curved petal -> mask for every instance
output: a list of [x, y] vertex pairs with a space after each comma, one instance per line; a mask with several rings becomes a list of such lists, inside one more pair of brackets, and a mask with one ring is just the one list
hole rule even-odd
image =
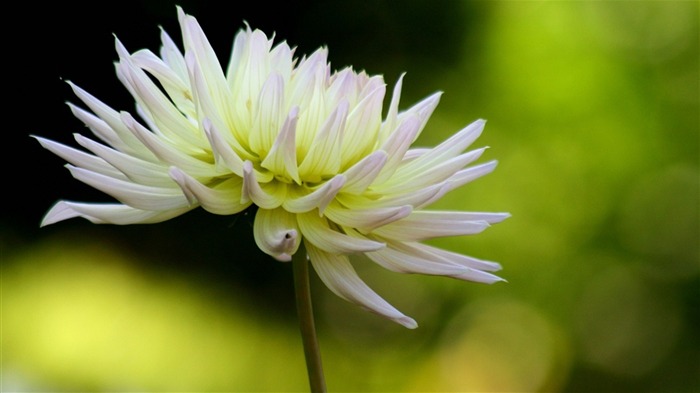
[[378, 295], [361, 280], [348, 260], [347, 256], [328, 253], [306, 242], [306, 248], [312, 264], [319, 277], [330, 290], [340, 297], [344, 299], [411, 329], [417, 328], [417, 323], [413, 319], [405, 315], [392, 306]]
[[379, 145], [383, 144], [390, 134], [395, 128], [397, 124], [398, 109], [402, 87], [403, 79], [406, 73], [401, 73], [392, 93], [392, 97], [387, 112], [386, 118], [381, 126], [377, 141]]
[[[265, 157], [272, 147], [278, 134], [282, 128], [284, 119], [284, 82], [283, 78], [280, 74], [272, 73], [262, 86], [255, 102], [255, 107], [251, 110], [254, 114], [253, 123], [249, 135], [248, 143], [252, 151], [256, 152], [261, 157]], [[287, 117], [287, 122], [290, 121], [289, 117], [296, 118], [296, 113]], [[294, 127], [296, 124], [296, 119], [294, 119]]]
[[304, 180], [310, 182], [316, 182], [326, 176], [337, 174], [341, 166], [341, 150], [346, 119], [349, 105], [347, 100], [343, 99], [328, 117], [314, 140], [312, 145], [303, 161], [299, 166], [299, 173]]
[[143, 69], [155, 77], [160, 83], [177, 108], [190, 118], [196, 118], [196, 109], [192, 100], [192, 92], [190, 88], [185, 66], [184, 58], [180, 53], [179, 56], [181, 63], [175, 66], [181, 66], [181, 69], [177, 71], [167, 64], [162, 59], [157, 57], [153, 52], [144, 49], [136, 52], [131, 55], [131, 60], [134, 64]]
[[405, 193], [412, 192], [431, 185], [439, 183], [451, 177], [460, 171], [461, 168], [475, 160], [481, 152], [477, 151], [469, 152], [447, 160], [434, 166], [427, 168], [421, 172], [405, 173], [399, 168], [392, 177], [385, 182], [380, 184], [375, 183], [372, 187], [375, 191], [383, 193]]
[[[110, 145], [120, 150], [144, 159], [154, 159], [154, 155], [125, 125], [122, 120], [120, 113], [116, 111], [81, 88], [71, 82], [67, 82], [75, 94], [89, 109], [93, 111], [96, 117], [82, 110], [76, 111], [72, 108], [79, 109], [70, 105], [73, 114], [88, 125], [94, 131], [98, 130], [106, 132], [105, 138], [109, 140]], [[93, 124], [98, 126], [93, 128]], [[75, 113], [81, 113], [80, 116]]]
[[141, 125], [127, 112], [122, 112], [121, 117], [123, 124], [155, 155], [167, 164], [181, 168], [191, 174], [202, 178], [216, 176], [216, 172], [211, 164], [199, 160], [187, 154], [180, 151]]
[[423, 178], [430, 179], [432, 182], [421, 182], [421, 184], [432, 184], [445, 179], [457, 172], [462, 168], [477, 160], [484, 152], [488, 148], [484, 147], [479, 149], [473, 150], [456, 157], [445, 156], [441, 157], [423, 159], [432, 154], [426, 153], [413, 160], [403, 160], [401, 165], [392, 177], [384, 184], [412, 183], [415, 178]]
[[304, 237], [311, 243], [320, 249], [330, 253], [339, 254], [344, 254], [377, 250], [385, 246], [384, 243], [373, 241], [359, 236], [351, 237], [335, 230], [330, 227], [326, 218], [320, 216], [313, 211], [307, 213], [297, 214], [297, 221], [300, 229]]
[[327, 206], [340, 190], [345, 182], [345, 177], [342, 175], [336, 175], [336, 176], [319, 187], [310, 193], [300, 197], [289, 196], [288, 198], [284, 200], [283, 207], [287, 210], [294, 213], [303, 213], [318, 208], [320, 216], [322, 214]]
[[219, 130], [213, 124], [209, 118], [205, 118], [202, 123], [206, 137], [209, 141], [216, 163], [219, 168], [223, 167], [229, 170], [239, 177], [243, 177], [243, 161], [241, 158], [227, 142]]
[[492, 272], [501, 270], [501, 265], [495, 262], [487, 261], [464, 255], [445, 250], [419, 243], [408, 243], [404, 242], [401, 247], [410, 248], [410, 252], [420, 255], [424, 255], [426, 258], [442, 260], [462, 265], [473, 269]]
[[386, 90], [386, 86], [381, 77], [372, 77], [362, 93], [368, 92], [357, 105], [353, 108], [347, 117], [347, 123], [343, 137], [342, 151], [341, 154], [343, 164], [355, 162], [375, 148], [376, 140], [381, 124], [382, 108], [382, 104]]
[[267, 156], [260, 165], [264, 168], [269, 170], [276, 175], [291, 180], [301, 185], [297, 164], [296, 149], [296, 128], [298, 117], [298, 107], [293, 107], [284, 123]]
[[111, 177], [127, 180], [126, 176], [103, 159], [57, 142], [40, 137], [32, 136], [46, 149], [74, 165], [85, 169]]
[[198, 65], [204, 86], [199, 86], [200, 88], [205, 86], [209, 97], [213, 98], [211, 102], [214, 106], [214, 110], [221, 115], [222, 120], [226, 121], [231, 125], [230, 112], [232, 107], [233, 109], [231, 94], [223, 71], [216, 55], [211, 45], [205, 35], [196, 19], [190, 15], [186, 15], [178, 5], [177, 9], [179, 22], [181, 27], [186, 56], [185, 57], [187, 62], [187, 55], [191, 53], [194, 61]]
[[[457, 262], [456, 258], [446, 258], [448, 251], [443, 254], [433, 251], [437, 249], [417, 243], [389, 242], [387, 248], [365, 254], [373, 261], [387, 269], [402, 273], [413, 273], [446, 276], [463, 280], [490, 284], [504, 280], [499, 277], [463, 263]], [[487, 264], [481, 264], [489, 270], [494, 270]]]
[[220, 131], [223, 138], [234, 150], [243, 159], [250, 159], [254, 156], [242, 145], [247, 142], [247, 138], [243, 130], [247, 130], [248, 125], [242, 125], [239, 117], [228, 118], [226, 113], [221, 112], [222, 110], [235, 109], [228, 106], [224, 108], [220, 108], [220, 103], [216, 102], [219, 97], [215, 95], [207, 84], [202, 69], [196, 59], [195, 55], [191, 52], [187, 52], [185, 56], [185, 60], [192, 88], [193, 100], [196, 106], [199, 119], [209, 119], [216, 129]]
[[420, 120], [417, 116], [413, 115], [407, 118], [402, 122], [398, 126], [383, 144], [381, 149], [387, 153], [388, 158], [382, 169], [372, 184], [381, 184], [390, 179], [401, 163], [404, 156], [413, 142], [420, 130]]
[[115, 38], [117, 51], [121, 60], [117, 65], [118, 74], [123, 82], [132, 94], [135, 100], [153, 122], [159, 131], [166, 137], [179, 145], [182, 149], [186, 149], [190, 152], [196, 153], [205, 147], [204, 141], [197, 127], [193, 125], [143, 70], [135, 65], [126, 49], [119, 40]]
[[495, 160], [483, 164], [463, 169], [455, 173], [455, 174], [448, 178], [448, 187], [450, 191], [470, 182], [492, 172], [497, 165], [497, 161]]
[[359, 209], [350, 209], [343, 207], [339, 202], [332, 202], [324, 212], [324, 215], [333, 222], [341, 226], [354, 228], [364, 233], [408, 216], [413, 208], [409, 205], [394, 207], [379, 208]]
[[157, 223], [171, 219], [187, 212], [197, 206], [189, 206], [168, 210], [146, 210], [133, 208], [129, 206], [121, 204], [100, 204], [78, 203], [66, 201], [58, 201], [46, 214], [41, 223], [41, 227], [71, 218], [78, 217], [82, 217], [96, 224], [111, 224], [120, 225]]
[[298, 249], [301, 242], [301, 236], [298, 229], [296, 217], [283, 209], [279, 208], [275, 209], [258, 209], [255, 217], [254, 226], [254, 237], [257, 245], [262, 251], [280, 261], [285, 262], [289, 262]]
[[149, 162], [115, 150], [87, 138], [79, 134], [75, 134], [75, 139], [80, 145], [89, 150], [106, 161], [115, 168], [116, 168], [132, 181], [153, 186], [168, 187], [172, 187], [172, 179], [168, 176], [164, 165]]
[[149, 210], [167, 210], [183, 208], [190, 205], [185, 197], [179, 189], [148, 186], [138, 184], [128, 181], [113, 178], [81, 168], [66, 165], [73, 177], [82, 182], [111, 196], [125, 204], [138, 209]]
[[359, 161], [343, 173], [347, 180], [341, 191], [344, 193], [359, 194], [363, 192], [372, 184], [383, 168], [388, 158], [387, 152], [379, 150], [368, 155]]
[[393, 239], [405, 241], [420, 241], [438, 237], [455, 236], [476, 234], [481, 232], [490, 226], [488, 222], [483, 220], [469, 220], [470, 217], [461, 215], [457, 212], [442, 214], [443, 212], [419, 211], [415, 211], [407, 217], [384, 226], [374, 229], [371, 233], [381, 236]]
[[[434, 148], [430, 149], [407, 165], [404, 166], [400, 169], [410, 173], [418, 172], [422, 172], [445, 161], [454, 157], [464, 150], [480, 136], [485, 126], [485, 120], [479, 119], [466, 127]], [[480, 156], [484, 149], [482, 147], [476, 155], [475, 160]]]
[[211, 188], [206, 186], [176, 167], [171, 167], [169, 171], [170, 176], [181, 188], [191, 205], [192, 204], [199, 203], [204, 209], [214, 214], [225, 215], [236, 214], [246, 209], [252, 203], [241, 203], [242, 185], [242, 179], [235, 177], [231, 177]]
[[250, 161], [245, 161], [243, 169], [243, 186], [241, 198], [241, 203], [247, 203], [250, 199], [258, 206], [265, 209], [274, 209], [280, 206], [286, 200], [287, 186], [279, 182], [272, 182], [265, 184], [265, 189], [260, 185], [257, 180], [254, 172], [253, 165]]
[[368, 195], [350, 195], [343, 193], [339, 194], [337, 199], [345, 205], [351, 208], [365, 208], [370, 207], [374, 208], [387, 207], [391, 207], [409, 205], [416, 209], [426, 206], [444, 196], [449, 190], [449, 185], [443, 182], [412, 192], [396, 194], [397, 195], [384, 196], [378, 199], [374, 198], [368, 198]]

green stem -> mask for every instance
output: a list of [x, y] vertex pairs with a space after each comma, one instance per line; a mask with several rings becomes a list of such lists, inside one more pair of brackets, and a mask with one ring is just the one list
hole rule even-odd
[[292, 259], [294, 278], [296, 303], [299, 320], [311, 392], [316, 393], [326, 393], [326, 388], [321, 359], [320, 351], [317, 339], [313, 315], [309, 281], [309, 271], [307, 254], [302, 244]]

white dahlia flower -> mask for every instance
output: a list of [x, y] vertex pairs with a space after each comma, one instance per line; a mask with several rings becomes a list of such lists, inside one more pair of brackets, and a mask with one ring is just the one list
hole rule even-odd
[[98, 141], [76, 134], [75, 139], [87, 152], [39, 137], [42, 146], [69, 162], [67, 166], [73, 177], [115, 198], [119, 203], [98, 204], [58, 201], [43, 218], [42, 226], [80, 216], [94, 223], [122, 224], [155, 223], [175, 217], [200, 206], [213, 214], [232, 215], [255, 204], [254, 238], [260, 249], [280, 261], [289, 261], [304, 241], [305, 251], [322, 281], [338, 296], [413, 329], [418, 324], [385, 301], [360, 279], [349, 261], [349, 255], [361, 253], [383, 267], [396, 272], [446, 276], [489, 284], [501, 279], [487, 272], [500, 270], [500, 265], [422, 244], [423, 240], [439, 237], [476, 234], [510, 216], [506, 213], [491, 213], [423, 210], [448, 192], [494, 170], [496, 161], [470, 166], [486, 148], [463, 152], [481, 133], [485, 122], [479, 119], [433, 149], [409, 148], [419, 135], [439, 101], [440, 94], [435, 94], [404, 111], [398, 111], [402, 77], [395, 86], [385, 119], [381, 117], [386, 88], [383, 78], [348, 68], [331, 73], [326, 47], [298, 60], [285, 41], [275, 45], [263, 32], [246, 27], [236, 35], [228, 68], [224, 71], [196, 19], [178, 9], [185, 54], [164, 31], [160, 56], [146, 49], [131, 53], [117, 40], [116, 75], [134, 97], [139, 120], [127, 112], [118, 112], [74, 84], [69, 85], [88, 110], [69, 104], [74, 115], [88, 126]]

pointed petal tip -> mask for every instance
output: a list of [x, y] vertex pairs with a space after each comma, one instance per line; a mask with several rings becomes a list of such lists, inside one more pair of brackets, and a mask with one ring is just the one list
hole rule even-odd
[[71, 218], [79, 216], [79, 214], [72, 209], [68, 205], [65, 201], [59, 201], [54, 204], [44, 216], [40, 224], [40, 228]]
[[404, 316], [400, 318], [396, 318], [394, 321], [409, 329], [416, 329], [418, 326], [417, 322], [413, 319], [409, 317], [405, 316]]
[[502, 282], [506, 282], [508, 281], [500, 277], [483, 271], [477, 270], [471, 270], [471, 272], [466, 274], [463, 276], [458, 278], [469, 281], [485, 284], [491, 285], [495, 283]]

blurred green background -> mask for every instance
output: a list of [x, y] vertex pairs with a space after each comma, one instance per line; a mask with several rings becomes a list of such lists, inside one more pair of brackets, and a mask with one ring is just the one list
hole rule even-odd
[[[327, 44], [334, 70], [347, 65], [385, 76], [390, 88], [405, 70], [403, 109], [439, 89], [446, 92], [418, 144], [432, 147], [478, 117], [489, 121], [476, 146], [491, 146], [484, 157], [501, 162], [494, 173], [448, 195], [434, 208], [510, 212], [513, 217], [478, 236], [434, 241], [442, 247], [502, 263], [507, 283], [486, 286], [443, 278], [389, 273], [359, 258], [355, 268], [376, 291], [419, 323], [418, 330], [408, 330], [341, 301], [312, 276], [317, 326], [330, 391], [629, 392], [700, 392], [700, 64], [699, 2], [693, 1], [476, 1], [294, 1], [278, 5], [178, 1], [185, 11], [197, 17], [224, 64], [228, 61], [233, 35], [246, 22], [297, 47], [300, 55]], [[71, 80], [119, 110], [133, 110], [133, 103], [114, 75], [113, 32], [130, 50], [159, 48], [158, 25], [179, 38], [174, 2], [155, 2], [36, 5], [25, 1], [10, 15], [22, 25], [7, 33], [5, 97], [11, 101], [6, 119], [4, 210], [0, 224], [2, 269], [1, 391], [304, 391], [308, 389], [293, 300], [291, 266], [274, 261], [254, 249], [251, 216], [221, 217], [197, 211], [162, 224], [124, 227], [100, 226], [76, 219], [39, 230], [40, 218], [57, 199], [101, 201], [106, 197], [70, 178], [59, 160], [28, 137], [31, 133], [71, 144], [71, 133], [86, 131], [62, 102], [75, 100], [62, 80]]]

